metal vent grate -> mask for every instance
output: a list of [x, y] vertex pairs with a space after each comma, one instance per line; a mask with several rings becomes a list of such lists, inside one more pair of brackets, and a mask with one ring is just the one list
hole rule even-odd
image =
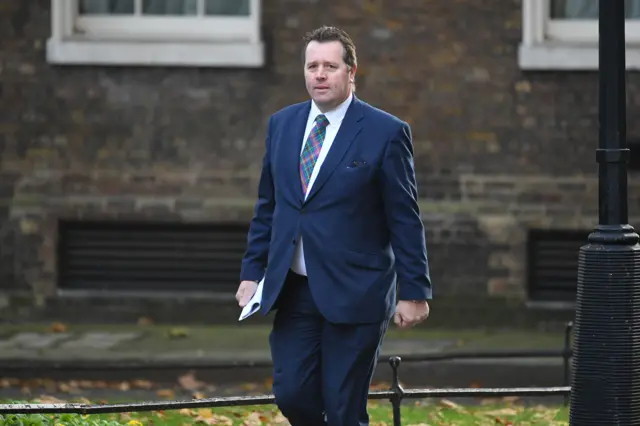
[[239, 282], [240, 264], [245, 249], [248, 224], [187, 224], [135, 222], [92, 222], [75, 221], [59, 223], [59, 287], [63, 289], [114, 291], [195, 291], [224, 292], [235, 291]]
[[578, 261], [580, 247], [588, 243], [588, 236], [591, 231], [555, 230], [530, 230], [528, 238], [528, 288], [530, 300], [541, 301], [575, 301], [577, 290]]

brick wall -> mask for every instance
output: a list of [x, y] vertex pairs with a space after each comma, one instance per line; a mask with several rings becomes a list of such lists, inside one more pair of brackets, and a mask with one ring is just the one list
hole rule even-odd
[[[43, 304], [56, 290], [56, 223], [59, 218], [142, 218], [192, 220], [249, 219], [254, 197], [268, 115], [287, 104], [306, 99], [299, 56], [299, 39], [305, 31], [326, 23], [346, 28], [355, 39], [359, 54], [358, 96], [412, 123], [417, 167], [436, 297], [472, 298], [489, 295], [510, 300], [524, 300], [526, 267], [525, 246], [527, 227], [592, 229], [597, 219], [597, 189], [595, 153], [597, 142], [597, 74], [564, 72], [523, 73], [517, 67], [516, 52], [521, 36], [521, 2], [509, 0], [470, 0], [438, 2], [347, 0], [321, 6], [317, 0], [273, 0], [264, 2], [264, 37], [268, 45], [268, 66], [257, 70], [82, 67], [52, 67], [45, 62], [45, 42], [50, 33], [48, 1], [3, 0], [0, 10], [0, 183], [1, 289]], [[628, 74], [628, 117], [635, 117], [640, 106], [639, 76]], [[632, 220], [640, 215], [640, 190], [632, 175], [630, 182], [630, 212]], [[640, 135], [640, 122], [629, 119], [629, 136]]]

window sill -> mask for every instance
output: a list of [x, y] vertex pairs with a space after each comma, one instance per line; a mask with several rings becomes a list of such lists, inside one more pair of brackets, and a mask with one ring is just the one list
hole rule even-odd
[[63, 39], [63, 40], [51, 38], [47, 42], [47, 61], [52, 64], [71, 65], [137, 66], [232, 67], [254, 68], [263, 66], [265, 62], [264, 53], [264, 44], [260, 42], [256, 43], [243, 41], [237, 42], [168, 42], [152, 41], [148, 42], [140, 41], [106, 41]]
[[[544, 43], [533, 45], [526, 45], [522, 44], [519, 46], [518, 57], [519, 67], [524, 70], [598, 70], [599, 59], [598, 44], [572, 44], [552, 42], [544, 42]], [[634, 45], [626, 48], [626, 70], [636, 70], [640, 69], [640, 45]]]

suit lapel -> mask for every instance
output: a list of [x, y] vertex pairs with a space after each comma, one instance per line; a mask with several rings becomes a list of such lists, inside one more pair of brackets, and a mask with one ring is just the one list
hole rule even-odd
[[283, 163], [286, 167], [285, 173], [286, 177], [286, 181], [290, 182], [288, 186], [292, 199], [301, 205], [303, 197], [302, 187], [299, 168], [300, 162], [300, 155], [302, 148], [303, 139], [311, 103], [311, 101], [304, 103], [294, 117], [292, 121], [289, 143], [287, 149], [285, 150], [287, 157]]
[[317, 177], [306, 199], [305, 203], [310, 201], [319, 191], [334, 172], [346, 153], [354, 139], [362, 129], [362, 125], [361, 121], [363, 117], [362, 107], [361, 102], [354, 96], [353, 101], [349, 107], [333, 143], [321, 167]]

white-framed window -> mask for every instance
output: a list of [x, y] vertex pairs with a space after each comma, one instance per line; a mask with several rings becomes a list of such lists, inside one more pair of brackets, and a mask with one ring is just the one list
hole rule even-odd
[[51, 14], [52, 34], [47, 43], [47, 59], [52, 64], [201, 66], [224, 67], [258, 67], [264, 65], [264, 48], [260, 33], [261, 13], [261, 0], [51, 0]]
[[[522, 0], [522, 42], [519, 49], [519, 64], [522, 69], [557, 70], [594, 70], [598, 68], [598, 42], [599, 38], [598, 17], [598, 0]], [[625, 0], [626, 21], [625, 26], [627, 69], [640, 69], [640, 0]]]

